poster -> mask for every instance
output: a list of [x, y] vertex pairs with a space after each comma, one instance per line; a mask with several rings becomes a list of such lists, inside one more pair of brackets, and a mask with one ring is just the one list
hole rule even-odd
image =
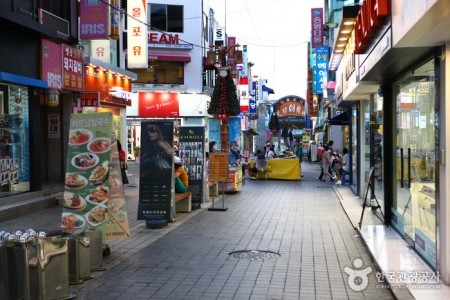
[[173, 160], [173, 149], [174, 123], [171, 121], [147, 121], [141, 123], [141, 147], [140, 176], [138, 214], [138, 220], [144, 220], [148, 219], [169, 221], [171, 219], [172, 199], [174, 199]]
[[201, 204], [203, 199], [203, 176], [205, 149], [204, 150], [205, 138], [205, 127], [179, 127], [179, 156], [182, 162], [182, 165], [185, 169], [189, 177], [189, 191], [191, 192], [193, 204]]
[[116, 140], [111, 138], [112, 122], [112, 113], [96, 113], [94, 114], [72, 114], [70, 119], [69, 142], [68, 149], [67, 170], [65, 180], [64, 200], [61, 227], [63, 231], [75, 234], [81, 233], [87, 229], [103, 230], [103, 236], [108, 239], [129, 237], [128, 220], [118, 157], [117, 145]]

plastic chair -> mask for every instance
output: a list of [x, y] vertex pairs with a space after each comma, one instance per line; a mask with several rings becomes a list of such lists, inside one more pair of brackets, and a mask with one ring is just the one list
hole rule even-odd
[[259, 175], [260, 173], [264, 173], [265, 177], [266, 180], [267, 178], [267, 171], [268, 161], [265, 159], [258, 159], [257, 164], [256, 162], [256, 167], [258, 171], [257, 173], [257, 177], [259, 180]]

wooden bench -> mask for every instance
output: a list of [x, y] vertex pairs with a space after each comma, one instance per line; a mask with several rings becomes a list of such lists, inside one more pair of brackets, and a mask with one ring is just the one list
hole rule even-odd
[[192, 197], [191, 192], [186, 192], [184, 193], [175, 193], [175, 211], [177, 212], [181, 212], [190, 213], [192, 210]]
[[208, 184], [209, 191], [209, 195], [210, 197], [213, 196], [217, 196], [219, 195], [218, 190], [218, 183], [217, 181], [213, 182], [214, 181], [209, 181]]

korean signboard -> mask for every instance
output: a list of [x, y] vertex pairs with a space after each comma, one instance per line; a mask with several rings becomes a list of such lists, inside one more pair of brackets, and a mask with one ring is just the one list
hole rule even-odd
[[127, 50], [128, 68], [148, 68], [148, 47], [147, 43], [148, 39], [147, 19], [146, 2], [139, 0], [128, 0], [127, 11], [129, 15], [127, 18], [128, 29], [127, 40]]
[[80, 106], [85, 107], [96, 107], [100, 106], [100, 93], [98, 92], [82, 92], [80, 96]]
[[63, 88], [76, 91], [83, 91], [83, 66], [82, 51], [76, 48], [62, 44], [62, 61], [63, 83]]
[[328, 46], [317, 46], [316, 49], [316, 59], [315, 72], [314, 77], [313, 90], [315, 94], [322, 94], [324, 90], [325, 84], [327, 79], [328, 65]]
[[109, 13], [109, 7], [107, 1], [97, 0], [80, 0], [80, 39], [109, 39], [108, 35]]
[[324, 39], [323, 41], [324, 36], [323, 17], [323, 8], [312, 8], [311, 11], [311, 22], [312, 38], [312, 42], [311, 46], [313, 49], [320, 45], [323, 45]]
[[62, 54], [61, 45], [52, 42], [47, 40], [41, 40], [41, 59], [42, 71], [41, 76], [42, 80], [47, 81], [49, 89], [62, 90]]

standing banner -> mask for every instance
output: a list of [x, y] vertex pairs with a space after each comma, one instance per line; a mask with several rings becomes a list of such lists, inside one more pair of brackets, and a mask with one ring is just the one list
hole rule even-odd
[[179, 127], [179, 156], [186, 171], [189, 177], [189, 191], [191, 192], [193, 204], [201, 204], [203, 199], [203, 179], [204, 159], [205, 153], [204, 149], [205, 139], [205, 127]]
[[128, 220], [118, 157], [117, 142], [111, 139], [112, 113], [100, 113], [88, 114], [72, 114], [70, 120], [69, 139], [63, 209], [61, 227], [63, 231], [77, 234], [89, 229], [102, 230], [105, 238], [109, 239], [129, 237]]
[[171, 200], [175, 198], [173, 171], [173, 151], [174, 123], [171, 121], [147, 121], [141, 123], [141, 146], [140, 177], [138, 213], [138, 220], [145, 220], [149, 219], [170, 221], [173, 204]]

